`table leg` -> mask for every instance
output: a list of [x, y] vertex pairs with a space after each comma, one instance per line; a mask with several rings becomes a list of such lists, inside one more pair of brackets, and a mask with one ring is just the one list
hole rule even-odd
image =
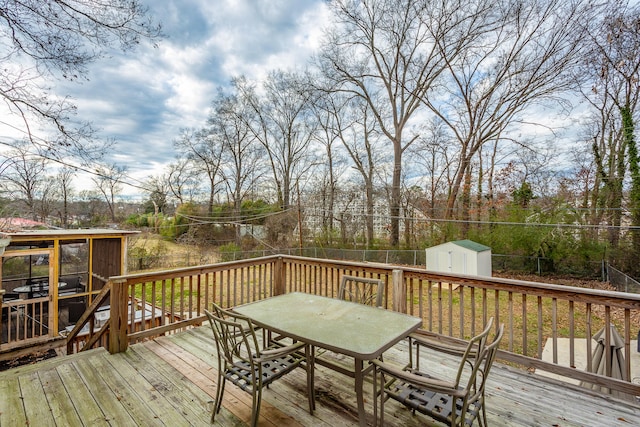
[[367, 426], [365, 409], [364, 409], [363, 386], [364, 381], [363, 364], [363, 360], [361, 359], [355, 358], [355, 390], [357, 398], [358, 413], [359, 425], [362, 427]]

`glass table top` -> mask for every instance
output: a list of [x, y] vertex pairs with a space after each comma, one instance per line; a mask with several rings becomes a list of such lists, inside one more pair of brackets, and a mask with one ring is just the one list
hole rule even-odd
[[400, 340], [421, 326], [422, 319], [396, 312], [332, 298], [294, 292], [235, 307], [233, 311], [250, 318], [256, 323], [266, 328], [298, 340], [337, 352], [364, 359], [373, 359]]

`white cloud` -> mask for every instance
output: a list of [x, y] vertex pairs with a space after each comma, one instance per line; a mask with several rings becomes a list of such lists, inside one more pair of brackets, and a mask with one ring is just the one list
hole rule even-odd
[[321, 0], [229, 0], [212, 2], [208, 0], [145, 0], [148, 7], [162, 22], [166, 37], [156, 48], [143, 43], [137, 51], [122, 54], [117, 52], [93, 65], [88, 76], [90, 81], [81, 83], [60, 82], [56, 90], [62, 95], [71, 94], [78, 106], [78, 120], [91, 121], [100, 129], [102, 137], [115, 139], [117, 144], [109, 158], [128, 168], [130, 176], [142, 181], [149, 175], [161, 173], [164, 167], [175, 159], [172, 141], [179, 136], [180, 129], [203, 126], [217, 87], [228, 85], [233, 77], [243, 74], [252, 79], [261, 79], [272, 69], [304, 66], [319, 43], [323, 23], [327, 18], [326, 4]]

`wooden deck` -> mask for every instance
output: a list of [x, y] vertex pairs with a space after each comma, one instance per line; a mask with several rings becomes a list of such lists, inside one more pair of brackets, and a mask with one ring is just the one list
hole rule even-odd
[[[205, 326], [131, 346], [127, 352], [113, 355], [102, 349], [51, 359], [35, 364], [0, 372], [0, 426], [198, 426], [208, 426], [215, 388], [215, 348], [209, 326]], [[640, 406], [595, 394], [580, 388], [555, 382], [540, 376], [498, 364], [492, 371], [487, 392], [489, 424], [493, 426], [640, 426]], [[260, 426], [357, 426], [357, 411], [352, 379], [318, 366], [316, 372], [317, 409], [312, 417], [308, 412], [304, 370], [299, 370], [283, 378], [264, 391]], [[250, 396], [231, 385], [227, 385], [222, 411], [216, 420], [219, 426], [245, 426], [250, 418]], [[413, 415], [398, 404], [390, 401], [386, 406], [385, 422], [389, 426], [423, 426], [429, 418], [419, 415]], [[449, 360], [431, 357], [424, 351], [421, 366], [442, 372], [451, 370], [453, 365]], [[385, 360], [404, 360], [407, 356], [407, 344], [400, 344], [385, 354]], [[371, 413], [371, 394], [365, 400]], [[364, 386], [371, 393], [371, 384]]]

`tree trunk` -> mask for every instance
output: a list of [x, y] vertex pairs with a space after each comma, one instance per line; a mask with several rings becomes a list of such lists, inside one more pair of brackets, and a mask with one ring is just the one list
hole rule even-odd
[[465, 157], [466, 158], [461, 159], [460, 167], [455, 176], [452, 184], [449, 191], [447, 202], [447, 206], [445, 214], [445, 219], [452, 219], [456, 216], [454, 214], [454, 209], [457, 198], [461, 187], [463, 183], [463, 179], [466, 175], [467, 170], [469, 166], [469, 159]]
[[399, 243], [399, 226], [401, 197], [401, 181], [402, 159], [402, 155], [401, 142], [397, 140], [393, 141], [394, 147], [394, 166], [392, 178], [392, 184], [390, 206], [390, 224], [391, 228], [390, 243], [391, 247], [397, 247]]
[[471, 168], [469, 167], [466, 172], [464, 182], [462, 198], [462, 210], [460, 214], [462, 220], [461, 229], [461, 234], [464, 239], [468, 238], [469, 232], [469, 222], [471, 218], [470, 212], [471, 208]]
[[373, 184], [372, 180], [369, 180], [366, 185], [366, 216], [365, 220], [366, 226], [366, 234], [365, 238], [366, 242], [366, 248], [371, 248], [373, 244], [374, 236], [374, 211], [373, 188]]
[[629, 159], [629, 166], [631, 182], [631, 188], [629, 196], [629, 204], [631, 212], [632, 230], [632, 236], [633, 250], [634, 254], [640, 254], [640, 232], [637, 228], [640, 224], [640, 161], [634, 137], [634, 131], [633, 114], [629, 106], [626, 105], [621, 108], [622, 124], [622, 128], [624, 144], [627, 148]]

